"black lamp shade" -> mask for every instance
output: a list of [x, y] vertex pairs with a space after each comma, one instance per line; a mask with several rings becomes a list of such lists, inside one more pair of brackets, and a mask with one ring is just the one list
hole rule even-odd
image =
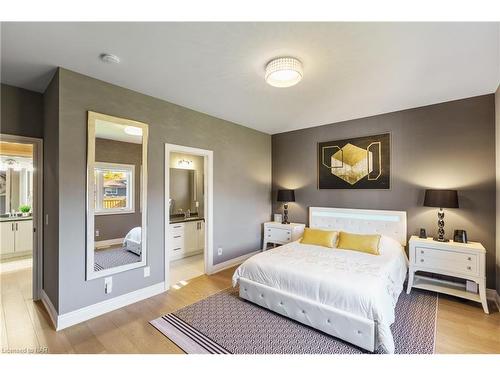
[[428, 207], [451, 208], [459, 208], [458, 195], [457, 190], [432, 189], [425, 190], [424, 206]]
[[295, 199], [294, 190], [278, 190], [277, 201], [280, 202], [295, 202]]

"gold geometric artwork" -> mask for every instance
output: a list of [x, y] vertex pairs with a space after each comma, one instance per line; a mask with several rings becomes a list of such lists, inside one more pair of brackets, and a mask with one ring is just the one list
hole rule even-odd
[[[368, 176], [368, 180], [377, 180], [381, 174], [380, 167], [378, 175], [374, 177], [370, 177], [370, 175], [373, 171], [373, 153], [370, 149], [377, 145], [379, 161], [378, 165], [381, 165], [381, 142], [371, 142], [366, 149], [348, 143], [341, 148], [337, 146], [329, 146], [323, 147], [323, 165], [330, 168], [332, 174], [353, 185], [366, 176]], [[339, 150], [331, 156], [330, 165], [325, 164], [324, 159], [324, 151], [330, 148], [335, 148]]]

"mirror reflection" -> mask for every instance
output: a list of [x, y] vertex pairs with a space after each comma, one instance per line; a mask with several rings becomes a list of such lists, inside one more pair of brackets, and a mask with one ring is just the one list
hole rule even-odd
[[145, 261], [145, 248], [144, 244], [145, 228], [145, 215], [142, 203], [144, 199], [145, 182], [143, 178], [146, 158], [147, 128], [145, 124], [95, 113], [89, 113], [89, 142], [89, 195], [88, 239], [90, 238], [88, 250], [92, 252], [88, 258], [92, 260], [93, 264], [88, 266], [92, 274], [112, 270], [120, 271], [142, 265]]

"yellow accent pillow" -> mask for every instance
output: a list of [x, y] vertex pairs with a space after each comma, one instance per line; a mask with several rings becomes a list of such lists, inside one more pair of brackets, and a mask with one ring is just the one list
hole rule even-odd
[[369, 235], [367, 234], [356, 234], [344, 232], [340, 232], [339, 235], [338, 248], [348, 250], [353, 250], [371, 254], [376, 255], [380, 255], [379, 250], [379, 245], [381, 236], [378, 234]]
[[335, 247], [337, 240], [337, 231], [321, 230], [317, 229], [305, 228], [303, 236], [300, 242], [303, 244], [308, 244], [322, 246], [331, 248]]

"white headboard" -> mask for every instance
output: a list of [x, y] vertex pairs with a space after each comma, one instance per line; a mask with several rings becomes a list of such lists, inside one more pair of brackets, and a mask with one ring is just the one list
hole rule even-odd
[[309, 224], [310, 228], [340, 230], [353, 233], [383, 234], [396, 240], [404, 246], [406, 245], [407, 237], [407, 232], [406, 211], [377, 210], [355, 209], [316, 207], [309, 207]]

